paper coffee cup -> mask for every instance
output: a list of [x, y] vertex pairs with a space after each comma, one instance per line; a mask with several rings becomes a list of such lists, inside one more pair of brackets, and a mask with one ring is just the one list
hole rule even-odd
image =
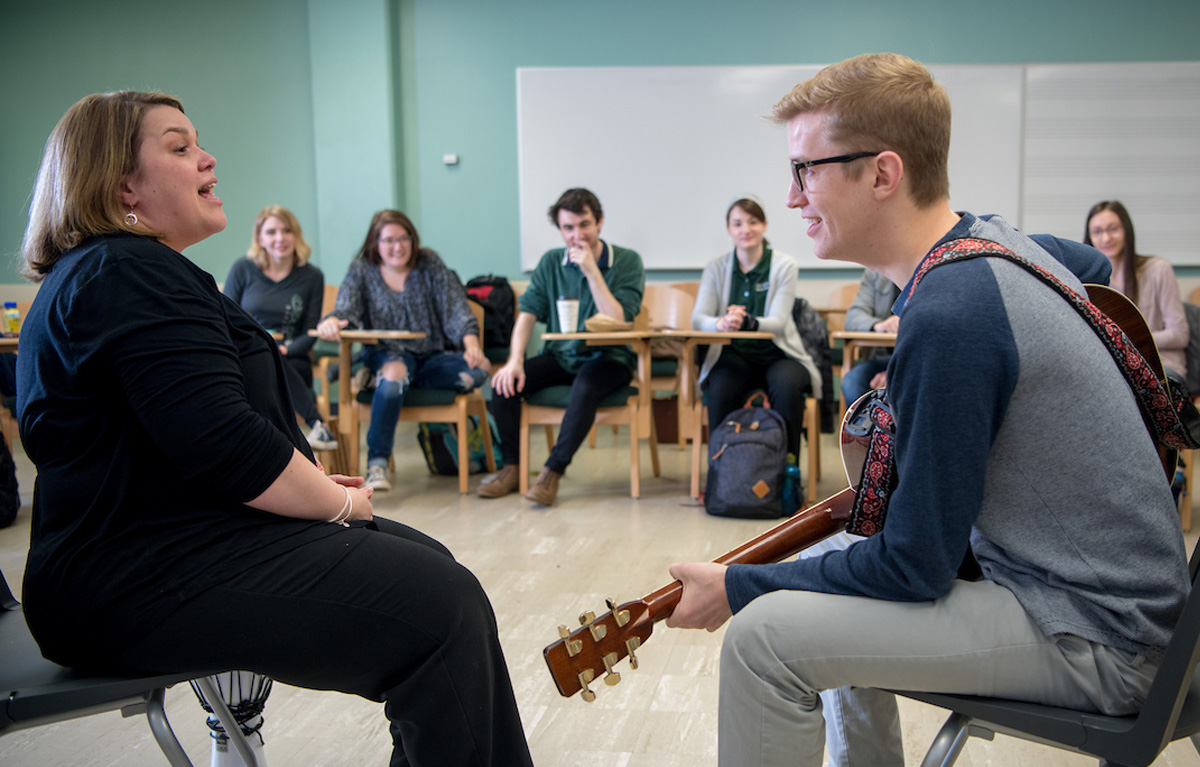
[[577, 330], [579, 307], [579, 300], [575, 298], [561, 298], [557, 300], [557, 309], [560, 328], [560, 332], [574, 332]]

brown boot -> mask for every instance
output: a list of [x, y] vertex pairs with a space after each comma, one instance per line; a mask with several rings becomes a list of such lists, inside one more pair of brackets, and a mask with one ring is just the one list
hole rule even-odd
[[519, 485], [519, 466], [506, 464], [488, 480], [480, 484], [477, 488], [477, 495], [487, 498], [497, 498], [502, 497], [518, 489]]
[[556, 498], [559, 480], [563, 475], [552, 470], [547, 467], [543, 467], [535, 482], [525, 495], [527, 499], [546, 506], [550, 506], [554, 504]]

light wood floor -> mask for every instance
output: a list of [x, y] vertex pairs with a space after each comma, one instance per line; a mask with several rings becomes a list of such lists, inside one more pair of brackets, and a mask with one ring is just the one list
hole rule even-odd
[[[711, 559], [767, 528], [768, 523], [710, 518], [687, 499], [689, 456], [670, 445], [661, 446], [662, 478], [652, 478], [643, 446], [643, 497], [635, 502], [628, 497], [628, 436], [602, 428], [596, 449], [582, 448], [562, 485], [557, 507], [537, 508], [517, 496], [490, 501], [458, 494], [456, 478], [430, 476], [416, 447], [415, 433], [403, 423], [398, 438], [396, 490], [376, 498], [375, 513], [413, 525], [443, 541], [480, 578], [493, 602], [532, 753], [538, 767], [699, 767], [716, 764], [717, 665], [722, 634], [672, 630], [660, 624], [639, 654], [639, 671], [621, 664], [622, 683], [599, 691], [594, 704], [558, 696], [540, 655], [544, 646], [555, 640], [558, 624], [573, 625], [582, 610], [603, 611], [605, 596], [621, 601], [641, 596], [669, 582], [666, 569], [672, 562]], [[276, 685], [266, 708], [266, 755], [270, 765], [386, 765], [390, 747], [382, 706], [349, 696]], [[35, 767], [166, 764], [142, 718], [124, 720], [114, 712], [0, 737], [0, 766]], [[1031, 765], [1058, 767], [1095, 764], [1095, 760], [999, 736], [995, 742], [972, 740], [957, 763], [963, 767]], [[195, 763], [207, 764], [209, 747], [203, 713], [187, 685], [168, 690], [168, 716]], [[939, 710], [909, 701], [900, 702], [908, 765], [917, 765], [944, 718]], [[18, 594], [29, 534], [29, 512], [26, 505], [13, 527], [0, 531], [0, 567]], [[825, 436], [819, 497], [827, 497], [844, 486], [832, 436]], [[1154, 763], [1160, 767], [1200, 767], [1200, 757], [1186, 742], [1172, 746]], [[16, 451], [23, 497], [28, 505], [34, 470], [18, 447]], [[534, 439], [534, 463], [544, 460], [544, 440]]]

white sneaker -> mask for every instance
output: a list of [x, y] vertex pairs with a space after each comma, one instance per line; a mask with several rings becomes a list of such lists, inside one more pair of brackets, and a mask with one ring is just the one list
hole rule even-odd
[[313, 426], [307, 436], [307, 440], [311, 448], [315, 451], [337, 450], [338, 445], [336, 438], [330, 431], [323, 421], [318, 420]]
[[386, 467], [379, 465], [372, 465], [368, 467], [365, 485], [371, 487], [377, 491], [390, 491], [391, 485], [386, 476]]

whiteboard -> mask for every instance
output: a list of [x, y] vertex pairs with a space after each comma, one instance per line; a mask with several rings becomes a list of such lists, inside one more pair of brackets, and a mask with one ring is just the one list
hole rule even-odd
[[1046, 232], [1077, 240], [1083, 238], [1087, 211], [1100, 200], [1119, 199], [1126, 205], [1135, 227], [1137, 252], [1164, 257], [1176, 264], [1200, 264], [1200, 103], [1200, 63], [1185, 62], [1028, 66], [1027, 77], [1023, 219], [1029, 232]]
[[[773, 247], [794, 256], [801, 267], [845, 267], [846, 263], [818, 261], [798, 213], [786, 210], [785, 199], [790, 179], [785, 128], [763, 118], [783, 95], [821, 69], [814, 66], [518, 68], [517, 77], [521, 253], [523, 269], [532, 270], [545, 251], [563, 244], [546, 211], [566, 188], [583, 186], [597, 194], [604, 211], [603, 239], [639, 251], [647, 269], [698, 269], [732, 247], [723, 219], [730, 202], [743, 195], [758, 197], [768, 218], [767, 237]], [[1022, 134], [1023, 67], [1016, 66], [942, 66], [929, 69], [950, 95], [954, 117], [950, 160], [951, 202], [956, 209], [1001, 214], [1019, 226]]]

